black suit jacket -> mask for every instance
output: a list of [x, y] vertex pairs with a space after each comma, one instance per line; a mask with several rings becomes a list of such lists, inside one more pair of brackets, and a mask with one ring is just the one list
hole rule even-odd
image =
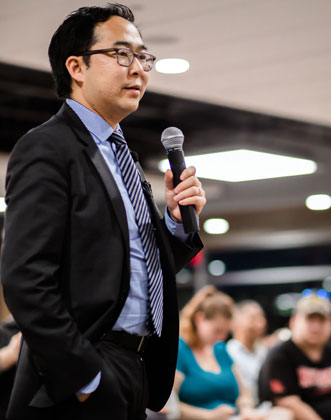
[[[93, 139], [74, 112], [65, 103], [60, 111], [47, 122], [29, 132], [19, 140], [12, 153], [8, 167], [6, 186], [7, 211], [5, 221], [5, 235], [2, 253], [1, 276], [6, 301], [24, 337], [8, 418], [23, 413], [28, 405], [40, 407], [58, 403], [68, 398], [93, 379], [101, 369], [102, 360], [92, 344], [105, 332], [111, 329], [122, 309], [130, 288], [129, 238], [125, 208], [116, 184]], [[188, 245], [181, 242], [168, 232], [151, 196], [145, 191], [156, 232], [164, 278], [164, 324], [161, 338], [153, 338], [146, 354], [146, 360], [151, 392], [149, 406], [156, 411], [167, 401], [172, 385], [177, 353], [178, 319], [175, 279], [175, 273], [203, 247], [197, 234]]]
[[[14, 382], [15, 372], [15, 365], [7, 370], [3, 371], [0, 368], [0, 420], [5, 420], [12, 387]], [[11, 339], [18, 331], [16, 324], [12, 319], [8, 317], [0, 326], [0, 349], [8, 345]]]

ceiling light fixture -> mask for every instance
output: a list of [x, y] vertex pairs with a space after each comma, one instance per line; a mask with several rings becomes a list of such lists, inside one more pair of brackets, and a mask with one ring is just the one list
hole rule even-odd
[[[238, 182], [258, 180], [312, 174], [317, 170], [317, 163], [311, 160], [244, 149], [214, 153], [191, 156], [185, 156], [186, 166], [194, 165], [197, 169], [197, 175], [202, 178], [231, 182]], [[159, 163], [159, 169], [164, 173], [169, 167], [168, 160], [165, 159]]]
[[311, 210], [326, 210], [330, 209], [331, 205], [331, 198], [329, 195], [325, 194], [316, 194], [314, 195], [308, 196], [306, 199], [306, 207]]
[[211, 275], [216, 276], [220, 276], [224, 274], [226, 270], [226, 266], [224, 262], [221, 260], [212, 260], [208, 265], [208, 270]]
[[229, 224], [227, 220], [220, 218], [210, 218], [212, 219], [208, 219], [204, 222], [203, 227], [206, 233], [211, 234], [225, 234], [229, 229]]
[[156, 62], [155, 67], [156, 70], [161, 73], [168, 74], [177, 74], [187, 72], [190, 66], [190, 65], [188, 61], [184, 59], [174, 58], [170, 58], [166, 59], [161, 59]]

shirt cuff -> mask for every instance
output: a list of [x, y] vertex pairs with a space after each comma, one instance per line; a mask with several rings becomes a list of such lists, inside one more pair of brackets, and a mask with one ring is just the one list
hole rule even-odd
[[100, 384], [101, 376], [101, 372], [99, 372], [93, 380], [88, 384], [82, 388], [77, 392], [76, 393], [77, 396], [80, 396], [85, 394], [89, 394], [95, 391], [99, 385]]
[[191, 235], [184, 232], [184, 228], [182, 223], [176, 223], [170, 216], [168, 212], [168, 207], [166, 207], [165, 216], [165, 223], [170, 233], [183, 242], [185, 242], [189, 239]]

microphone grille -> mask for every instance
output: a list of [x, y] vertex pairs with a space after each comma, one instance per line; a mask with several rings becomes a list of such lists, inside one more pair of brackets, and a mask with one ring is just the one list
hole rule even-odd
[[168, 127], [162, 132], [161, 137], [161, 141], [163, 145], [166, 150], [167, 151], [174, 148], [178, 149], [182, 149], [182, 147], [184, 140], [184, 136], [181, 130], [175, 127]]

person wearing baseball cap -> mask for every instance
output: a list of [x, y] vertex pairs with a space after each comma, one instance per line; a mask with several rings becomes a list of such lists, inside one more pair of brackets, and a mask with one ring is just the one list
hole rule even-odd
[[325, 318], [330, 317], [330, 310], [331, 308], [329, 299], [321, 299], [315, 294], [309, 297], [304, 297], [300, 299], [297, 303], [295, 310], [295, 314], [301, 314], [307, 317], [316, 314], [320, 315]]
[[290, 340], [281, 343], [272, 348], [261, 369], [259, 380], [259, 396], [262, 401], [271, 401], [276, 405], [289, 408], [293, 412], [295, 420], [331, 420], [331, 307], [329, 299], [321, 299], [315, 294], [309, 297], [304, 297], [299, 300], [290, 321], [292, 336]]

